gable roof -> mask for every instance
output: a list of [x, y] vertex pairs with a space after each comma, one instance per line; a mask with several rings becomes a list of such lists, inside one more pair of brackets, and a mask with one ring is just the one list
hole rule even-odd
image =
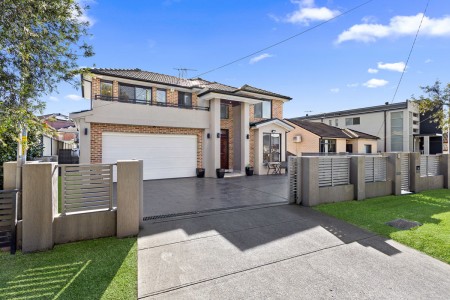
[[314, 122], [303, 120], [291, 119], [287, 119], [292, 123], [308, 131], [313, 133], [322, 138], [337, 138], [356, 139], [360, 138], [365, 139], [379, 139], [378, 137], [358, 131], [354, 130], [346, 129], [342, 129], [328, 125], [324, 123]]
[[240, 88], [235, 87], [216, 82], [211, 82], [201, 78], [184, 79], [184, 78], [152, 72], [139, 69], [123, 69], [101, 68], [91, 68], [90, 72], [94, 74], [103, 75], [127, 79], [156, 83], [193, 89], [194, 88], [198, 88], [206, 90], [231, 93], [248, 92], [290, 100], [293, 98], [286, 96], [250, 86], [246, 84]]
[[280, 119], [276, 118], [274, 118], [270, 119], [263, 120], [256, 122], [252, 122], [250, 123], [250, 127], [258, 128], [269, 125], [270, 124], [275, 124], [284, 128], [289, 131], [294, 129], [294, 127], [286, 122]]

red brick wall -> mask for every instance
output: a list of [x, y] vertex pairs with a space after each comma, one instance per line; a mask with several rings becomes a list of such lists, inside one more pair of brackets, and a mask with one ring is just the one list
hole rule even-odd
[[[190, 135], [197, 135], [197, 167], [202, 168], [203, 146], [203, 138], [202, 140], [203, 133], [203, 129], [179, 128], [164, 127], [142, 126], [113, 124], [112, 124], [96, 123], [91, 123], [91, 163], [102, 163], [102, 132], [112, 132], [135, 133], [158, 134]], [[124, 147], [131, 146], [133, 145], [124, 145]]]

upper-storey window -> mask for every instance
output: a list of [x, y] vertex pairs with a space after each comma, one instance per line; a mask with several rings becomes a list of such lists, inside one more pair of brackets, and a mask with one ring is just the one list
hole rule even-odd
[[184, 92], [178, 92], [178, 102], [179, 106], [190, 107], [192, 106], [192, 93]]
[[347, 118], [345, 119], [346, 125], [359, 125], [360, 123], [360, 117], [355, 117], [353, 118]]
[[119, 84], [119, 99], [127, 101], [132, 100], [139, 100], [139, 102], [151, 102], [152, 96], [152, 88], [134, 86], [130, 85], [123, 84]]
[[257, 118], [267, 118], [267, 119], [271, 118], [272, 113], [271, 112], [272, 106], [272, 102], [270, 101], [264, 101], [260, 103], [254, 105], [254, 117]]
[[225, 104], [221, 104], [220, 107], [220, 113], [221, 119], [229, 119], [229, 105]]
[[157, 89], [156, 97], [156, 101], [159, 103], [166, 103], [167, 101], [167, 93], [165, 89]]
[[113, 96], [113, 83], [110, 81], [100, 81], [100, 95], [111, 97]]

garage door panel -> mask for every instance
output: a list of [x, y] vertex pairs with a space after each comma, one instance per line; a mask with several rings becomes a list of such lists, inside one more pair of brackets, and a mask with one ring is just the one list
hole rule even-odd
[[186, 177], [190, 177], [195, 176], [195, 169], [197, 165], [197, 136], [193, 135], [165, 135], [143, 134], [109, 133], [103, 133], [102, 140], [102, 159], [103, 163], [114, 163], [118, 160], [140, 159], [144, 161], [144, 179], [156, 179]]

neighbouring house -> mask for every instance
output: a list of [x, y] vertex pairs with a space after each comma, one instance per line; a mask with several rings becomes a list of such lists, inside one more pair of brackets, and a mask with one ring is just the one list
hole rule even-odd
[[55, 133], [52, 135], [42, 135], [43, 152], [42, 155], [44, 157], [49, 156], [53, 156], [58, 155], [58, 151], [61, 149], [73, 149], [77, 147], [78, 137], [78, 132], [75, 124], [69, 117], [59, 113], [54, 113], [40, 116], [39, 119], [43, 120], [47, 125], [54, 129]]
[[377, 143], [378, 137], [354, 130], [348, 129], [342, 129], [322, 123], [300, 120], [288, 119], [286, 121], [292, 124], [296, 128], [287, 134], [287, 148], [289, 153], [299, 156], [307, 154], [328, 153], [377, 153]]
[[[423, 144], [422, 149], [430, 149], [429, 145], [430, 139], [426, 138], [420, 136], [421, 120], [418, 107], [414, 102], [407, 101], [397, 103], [353, 109], [349, 110], [331, 112], [294, 118], [293, 120], [305, 120], [324, 123], [328, 125], [343, 128], [360, 131], [380, 138], [377, 145], [378, 150], [384, 152], [404, 151], [405, 152], [419, 152], [421, 143]], [[424, 151], [427, 155], [431, 151]]]
[[246, 165], [252, 165], [256, 174], [267, 174], [266, 161], [286, 161], [286, 133], [295, 128], [283, 120], [283, 105], [292, 98], [280, 94], [246, 85], [238, 88], [198, 78], [187, 79], [135, 69], [91, 69], [90, 76], [82, 76], [82, 96], [91, 101], [91, 109], [84, 111], [71, 113], [70, 117], [76, 122], [80, 133], [80, 163], [114, 163], [118, 160], [135, 159], [144, 159], [144, 179], [174, 178], [195, 176], [197, 168], [204, 168], [208, 177], [215, 177], [216, 169], [222, 168], [232, 172], [244, 173]]

